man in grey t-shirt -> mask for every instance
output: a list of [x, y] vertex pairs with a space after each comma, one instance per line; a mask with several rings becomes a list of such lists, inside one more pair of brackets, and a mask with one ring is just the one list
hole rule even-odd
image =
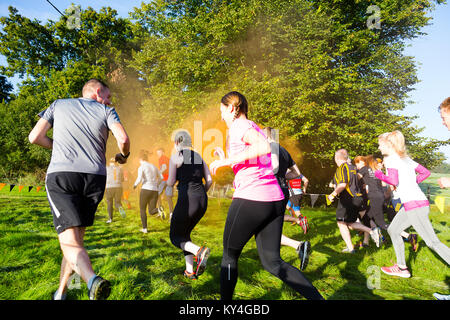
[[[53, 294], [53, 299], [64, 299], [68, 281], [73, 272], [77, 273], [88, 285], [90, 299], [106, 299], [110, 293], [110, 283], [94, 273], [89, 257], [83, 243], [85, 228], [92, 225], [97, 207], [104, 195], [106, 179], [106, 163], [105, 156], [106, 146], [109, 130], [114, 134], [120, 153], [115, 157], [124, 163], [129, 154], [130, 144], [128, 136], [114, 108], [107, 107], [110, 103], [110, 90], [104, 83], [96, 79], [90, 79], [83, 87], [82, 98], [72, 99], [60, 99], [53, 102], [49, 108], [39, 114], [40, 119], [29, 134], [29, 141], [42, 147], [52, 149], [52, 157], [47, 171], [46, 182], [46, 190], [61, 248], [63, 254], [59, 289]], [[53, 139], [48, 137], [47, 133], [53, 127]]]

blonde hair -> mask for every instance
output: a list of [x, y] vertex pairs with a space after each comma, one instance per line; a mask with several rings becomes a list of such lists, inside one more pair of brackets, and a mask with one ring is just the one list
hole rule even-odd
[[335, 157], [338, 159], [347, 161], [349, 158], [348, 153], [346, 149], [340, 149], [335, 152]]
[[400, 157], [404, 157], [407, 156], [406, 146], [405, 143], [405, 139], [403, 135], [400, 131], [396, 130], [394, 131], [381, 134], [378, 138], [379, 141], [382, 141], [390, 145], [393, 149]]

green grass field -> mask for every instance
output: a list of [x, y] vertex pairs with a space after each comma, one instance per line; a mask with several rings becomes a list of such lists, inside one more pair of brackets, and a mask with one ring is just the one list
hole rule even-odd
[[[134, 208], [127, 211], [127, 217], [123, 220], [117, 212], [113, 224], [106, 224], [107, 216], [105, 202], [100, 205], [94, 226], [88, 229], [85, 244], [96, 272], [112, 282], [113, 288], [110, 299], [121, 300], [148, 299], [152, 300], [175, 299], [181, 300], [202, 299], [207, 300], [219, 298], [219, 275], [222, 250], [222, 234], [230, 199], [209, 199], [208, 211], [192, 234], [193, 241], [198, 244], [204, 244], [212, 249], [206, 272], [197, 280], [193, 281], [183, 278], [184, 260], [182, 253], [169, 242], [169, 221], [153, 217], [149, 218], [149, 234], [142, 234], [135, 193], [131, 198]], [[414, 277], [405, 279], [380, 274], [379, 267], [394, 264], [395, 254], [390, 242], [381, 248], [376, 248], [374, 244], [352, 255], [340, 253], [344, 245], [335, 222], [335, 212], [333, 208], [304, 208], [303, 213], [309, 218], [311, 230], [305, 236], [296, 225], [284, 224], [284, 234], [298, 240], [310, 240], [313, 250], [309, 264], [304, 272], [326, 299], [373, 300], [393, 299], [433, 299], [432, 292], [450, 293], [450, 271], [447, 264], [430, 250], [421, 239], [418, 253], [412, 252], [409, 244], [405, 243], [407, 263]], [[48, 299], [58, 286], [60, 262], [62, 258], [45, 193], [25, 190], [19, 193], [16, 188], [11, 193], [6, 186], [0, 193], [0, 299], [6, 300], [21, 299]], [[255, 243], [252, 239], [244, 249], [239, 264], [240, 275], [235, 292], [235, 299], [257, 299], [286, 300], [303, 298], [262, 268], [258, 258]], [[445, 245], [450, 245], [450, 207], [442, 214], [432, 204], [430, 217], [438, 236]], [[88, 300], [86, 284], [73, 282], [68, 293], [68, 300]], [[299, 261], [294, 248], [283, 247], [280, 252], [284, 260], [298, 267]], [[378, 284], [377, 289], [367, 289], [368, 278], [370, 283]], [[426, 181], [434, 186], [436, 176]], [[354, 242], [359, 241], [359, 236], [353, 233]]]

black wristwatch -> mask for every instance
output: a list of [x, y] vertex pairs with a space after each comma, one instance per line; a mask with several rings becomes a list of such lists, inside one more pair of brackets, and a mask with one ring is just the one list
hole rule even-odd
[[123, 155], [121, 152], [121, 156], [126, 159], [129, 157], [130, 153], [129, 151], [127, 155]]

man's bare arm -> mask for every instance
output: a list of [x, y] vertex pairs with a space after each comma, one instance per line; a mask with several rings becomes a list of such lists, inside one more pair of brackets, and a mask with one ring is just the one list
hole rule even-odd
[[47, 132], [52, 128], [51, 124], [46, 120], [42, 118], [41, 117], [29, 134], [28, 138], [30, 143], [35, 144], [48, 149], [52, 149], [53, 144], [53, 140], [47, 136]]

